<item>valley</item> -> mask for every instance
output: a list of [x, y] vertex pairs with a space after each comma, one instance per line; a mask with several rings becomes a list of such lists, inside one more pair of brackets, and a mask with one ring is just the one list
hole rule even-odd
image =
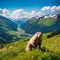
[[[56, 17], [46, 18], [38, 17], [40, 18], [33, 17], [29, 20], [25, 22], [25, 23], [20, 26], [21, 25], [17, 24], [9, 19], [5, 17], [1, 16], [0, 17], [0, 60], [21, 60], [19, 59], [24, 60], [28, 60], [26, 59], [31, 60], [60, 60], [60, 16], [59, 13]], [[25, 51], [26, 45], [28, 41], [33, 35], [33, 33], [34, 35], [36, 31], [37, 33], [38, 31], [43, 33], [42, 42], [41, 49], [40, 50], [38, 49], [37, 48], [32, 50], [33, 51], [27, 52]]]

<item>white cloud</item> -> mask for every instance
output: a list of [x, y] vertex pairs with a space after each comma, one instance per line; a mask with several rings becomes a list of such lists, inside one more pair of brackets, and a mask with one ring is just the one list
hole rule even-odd
[[24, 18], [30, 18], [35, 16], [36, 15], [36, 11], [28, 12], [26, 12], [26, 11], [22, 9], [18, 9], [18, 10], [13, 11], [11, 15], [11, 18], [15, 19]]
[[43, 14], [42, 12], [37, 12], [37, 14], [36, 15], [41, 17]]
[[10, 11], [9, 10], [0, 8], [0, 15], [4, 16], [9, 18], [10, 16]]
[[3, 9], [2, 11], [2, 15], [9, 18], [10, 16], [10, 11], [6, 9]]
[[[42, 8], [41, 11], [43, 11], [43, 12], [47, 12], [47, 11], [51, 13], [52, 12], [52, 13], [57, 13], [57, 11], [60, 11], [60, 6], [46, 6]], [[58, 13], [59, 13], [59, 12]]]
[[40, 11], [37, 11], [33, 10], [30, 12], [26, 11], [23, 9], [18, 9], [11, 11], [7, 9], [4, 9], [0, 8], [0, 15], [4, 16], [8, 18], [10, 18], [14, 20], [16, 20], [22, 18], [30, 18], [36, 16], [40, 17], [46, 13], [55, 13], [55, 12], [59, 13], [60, 11], [60, 6], [46, 6], [42, 8], [41, 7]]
[[13, 19], [18, 19], [22, 17], [24, 10], [22, 9], [18, 9], [16, 10], [15, 10], [12, 12], [10, 17]]
[[25, 11], [24, 9], [20, 9], [14, 10], [12, 12], [6, 9], [0, 9], [0, 13], [1, 15], [6, 17], [9, 18], [14, 19], [12, 20], [17, 20], [21, 18], [30, 18], [36, 16], [41, 16], [42, 14], [42, 12], [38, 11], [40, 12], [35, 12], [37, 11], [33, 10], [30, 12]]
[[57, 6], [52, 6], [51, 8], [51, 12], [53, 12], [57, 11], [58, 6], [57, 8]]
[[24, 15], [29, 18], [36, 16], [36, 11], [32, 11], [27, 14]]
[[51, 6], [50, 8], [50, 6], [46, 6], [41, 9], [43, 11], [50, 11]]
[[32, 11], [29, 15], [31, 16], [29, 17], [33, 17], [36, 16], [36, 11]]
[[60, 10], [60, 6], [59, 7], [58, 5], [57, 10]]

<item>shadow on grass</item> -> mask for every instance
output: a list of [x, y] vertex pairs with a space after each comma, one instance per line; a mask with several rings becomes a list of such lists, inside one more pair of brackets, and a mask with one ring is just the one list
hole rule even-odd
[[54, 52], [50, 50], [49, 50], [44, 47], [42, 47], [39, 49], [43, 52]]

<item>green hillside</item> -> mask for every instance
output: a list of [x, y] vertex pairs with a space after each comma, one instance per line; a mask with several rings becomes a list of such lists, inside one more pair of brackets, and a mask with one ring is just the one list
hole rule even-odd
[[29, 52], [25, 52], [25, 48], [29, 38], [28, 38], [24, 40], [19, 41], [7, 44], [5, 47], [0, 49], [0, 60], [60, 60], [60, 34], [57, 34], [51, 37], [52, 38], [47, 38], [47, 36], [53, 34], [51, 33], [45, 33], [47, 34], [43, 34], [43, 39], [42, 43], [41, 50], [37, 49], [34, 50], [33, 48], [33, 50]]
[[[0, 16], [0, 44], [10, 42], [14, 40], [12, 39], [17, 39], [18, 41], [17, 37], [18, 39], [18, 35], [16, 34], [20, 33], [20, 30], [22, 33], [22, 29], [19, 28], [21, 27], [19, 27], [13, 22], [7, 18], [2, 16]], [[18, 31], [18, 29], [19, 29], [19, 30]]]
[[[40, 31], [44, 33], [49, 32], [56, 31], [54, 30], [59, 30], [60, 28], [60, 17], [59, 13], [57, 17], [49, 18], [39, 18], [33, 17], [20, 27], [24, 30], [25, 30], [26, 33], [34, 34], [35, 32]], [[27, 29], [27, 27], [28, 27], [28, 28]]]

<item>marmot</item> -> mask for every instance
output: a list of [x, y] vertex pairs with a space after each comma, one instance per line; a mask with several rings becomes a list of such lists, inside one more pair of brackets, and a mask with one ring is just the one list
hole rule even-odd
[[26, 51], [31, 51], [32, 49], [33, 48], [37, 48], [35, 47], [39, 46], [39, 50], [42, 42], [42, 33], [40, 32], [36, 32], [36, 34], [34, 34], [32, 38], [28, 41], [26, 48]]

